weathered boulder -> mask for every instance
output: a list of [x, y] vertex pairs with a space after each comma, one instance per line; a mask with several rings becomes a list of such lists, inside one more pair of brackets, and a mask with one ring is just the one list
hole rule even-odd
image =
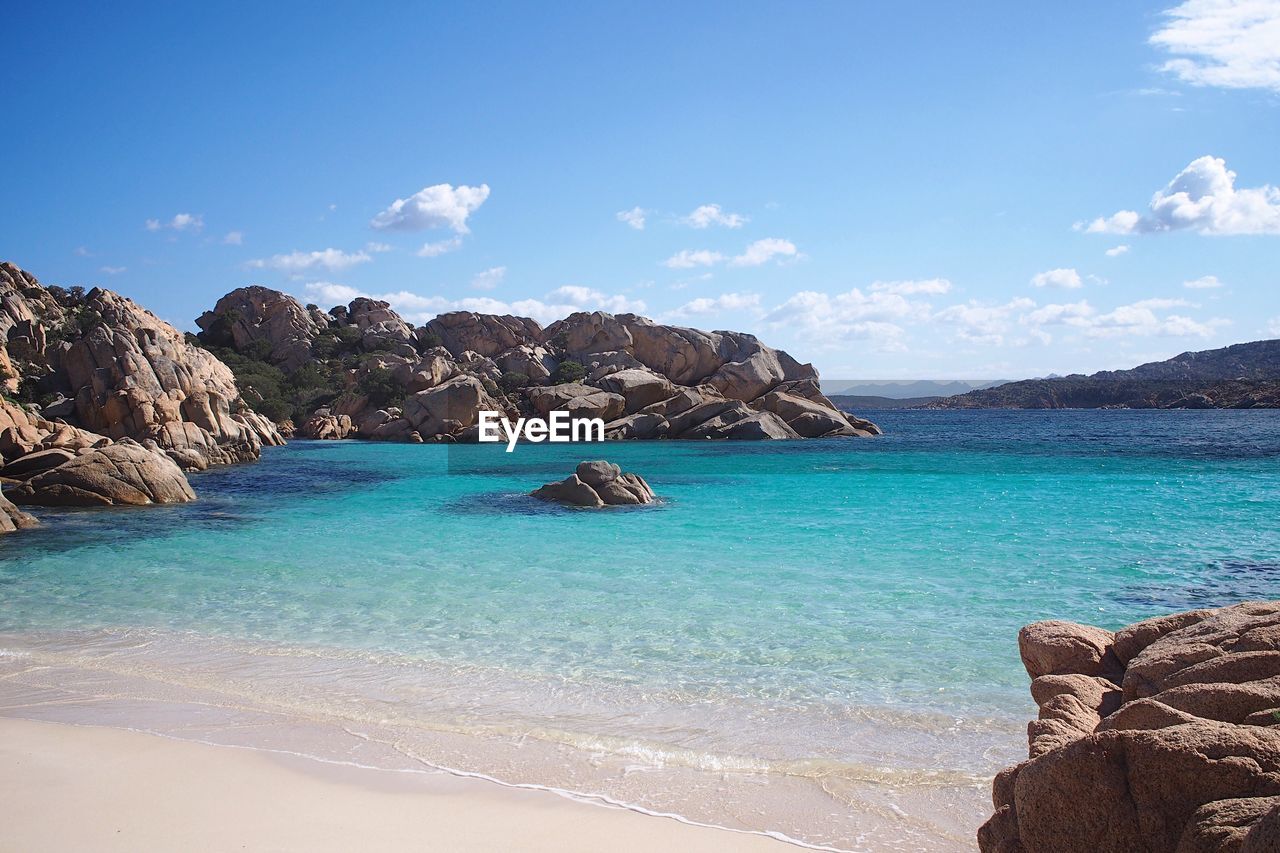
[[34, 517], [22, 511], [5, 496], [0, 493], [0, 535], [10, 533], [37, 526], [38, 522]]
[[322, 440], [335, 440], [347, 438], [356, 432], [356, 428], [350, 416], [345, 414], [335, 414], [328, 408], [322, 408], [316, 410], [303, 424], [298, 431], [300, 436], [304, 438]]
[[1089, 675], [1105, 675], [1111, 665], [1106, 653], [1112, 644], [1114, 636], [1111, 631], [1070, 622], [1049, 620], [1026, 625], [1019, 633], [1018, 639], [1020, 655], [1026, 671], [1033, 679], [1043, 675], [1077, 673]]
[[6, 496], [18, 504], [56, 506], [87, 506], [140, 505], [189, 502], [196, 497], [181, 469], [167, 456], [126, 439], [106, 447], [92, 450], [51, 470], [45, 472], [6, 492]]
[[[179, 332], [130, 300], [108, 291], [95, 289], [86, 296], [85, 309], [94, 312], [101, 320], [71, 346], [62, 363], [75, 396], [78, 422], [90, 429], [113, 438], [155, 439], [164, 446], [186, 449], [217, 446], [225, 449], [213, 463], [255, 460], [264, 441], [275, 445], [284, 441], [272, 425], [261, 420], [250, 423], [235, 414], [243, 406], [232, 372], [211, 353], [187, 343]], [[208, 434], [208, 440], [191, 441], [189, 428], [165, 429], [170, 424], [190, 424]], [[177, 438], [182, 444], [167, 445]]]
[[532, 496], [539, 499], [573, 506], [593, 508], [647, 504], [655, 501], [655, 495], [645, 480], [637, 474], [621, 472], [620, 466], [602, 460], [581, 462], [574, 473], [562, 481], [547, 484], [532, 492]]
[[548, 381], [559, 363], [546, 347], [522, 344], [495, 357], [495, 363], [503, 373], [518, 373], [528, 377], [531, 382], [540, 383]]
[[627, 402], [623, 396], [579, 383], [563, 383], [558, 385], [532, 388], [528, 390], [528, 399], [540, 416], [545, 417], [553, 411], [565, 411], [575, 418], [600, 418], [608, 422], [622, 416]]
[[790, 428], [803, 437], [870, 435], [867, 431], [856, 429], [840, 411], [801, 396], [779, 391], [771, 391], [757, 400], [754, 404], [767, 411], [777, 414]]
[[235, 289], [219, 299], [212, 311], [205, 312], [196, 321], [197, 325], [221, 344], [231, 345], [238, 351], [247, 351], [259, 344], [266, 350], [266, 359], [287, 372], [293, 372], [311, 359], [313, 341], [326, 324], [320, 322], [291, 295], [257, 285]]
[[1020, 631], [1019, 642], [1040, 714], [1028, 727], [1030, 760], [999, 773], [993, 785], [994, 814], [978, 833], [979, 848], [986, 853], [1073, 853], [1077, 851], [1227, 851], [1275, 850], [1280, 826], [1280, 602], [1251, 602], [1144, 621], [1115, 632], [1064, 622], [1037, 623]]
[[468, 350], [482, 356], [492, 357], [522, 345], [536, 346], [542, 344], [544, 340], [542, 327], [533, 319], [506, 315], [501, 316], [461, 311], [441, 314], [427, 324], [427, 328], [438, 336], [446, 349], [455, 356], [460, 356]]
[[675, 389], [670, 380], [649, 370], [632, 368], [619, 370], [602, 376], [594, 383], [602, 389], [622, 396], [625, 401], [624, 413], [630, 415], [648, 406], [670, 398]]
[[55, 447], [50, 449], [33, 452], [18, 458], [0, 469], [0, 476], [18, 480], [25, 480], [58, 466], [75, 458], [75, 452], [62, 448]]
[[366, 351], [386, 351], [410, 358], [417, 356], [417, 339], [414, 329], [392, 310], [387, 302], [358, 296], [349, 305], [347, 311], [347, 322], [361, 331], [361, 347]]
[[435, 436], [458, 436], [478, 424], [480, 410], [504, 412], [504, 408], [488, 394], [481, 380], [468, 375], [453, 378], [436, 387], [413, 394], [405, 399], [403, 407], [403, 416], [415, 431], [424, 439]]

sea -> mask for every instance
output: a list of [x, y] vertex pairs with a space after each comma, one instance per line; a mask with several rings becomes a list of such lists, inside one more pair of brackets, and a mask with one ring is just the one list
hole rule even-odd
[[[1036, 714], [1015, 642], [1020, 625], [1050, 617], [1115, 628], [1152, 615], [1280, 596], [1280, 411], [894, 411], [866, 412], [886, 433], [878, 438], [763, 442], [612, 442], [603, 444], [437, 445], [299, 441], [265, 451], [260, 462], [194, 474], [195, 504], [131, 509], [37, 509], [41, 528], [0, 538], [0, 715], [120, 728], [407, 773], [448, 773], [548, 791], [592, 804], [775, 837], [815, 849], [859, 851], [968, 850], [989, 812], [992, 774], [1026, 756], [1026, 722]], [[597, 457], [644, 475], [661, 499], [651, 506], [588, 511], [540, 503], [527, 493]]]

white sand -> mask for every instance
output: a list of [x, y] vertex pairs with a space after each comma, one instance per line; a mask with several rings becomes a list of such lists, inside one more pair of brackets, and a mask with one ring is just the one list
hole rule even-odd
[[796, 851], [801, 848], [763, 837], [687, 825], [675, 820], [575, 802], [548, 792], [512, 789], [479, 780], [342, 767], [302, 758], [181, 741], [120, 730], [0, 718], [0, 851], [17, 853], [185, 851], [304, 851], [308, 853], [404, 851], [682, 851]]

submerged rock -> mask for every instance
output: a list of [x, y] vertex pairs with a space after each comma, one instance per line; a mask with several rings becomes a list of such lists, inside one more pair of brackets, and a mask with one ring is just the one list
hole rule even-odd
[[593, 508], [608, 506], [639, 505], [653, 502], [656, 496], [645, 480], [635, 473], [623, 473], [618, 465], [601, 460], [580, 462], [574, 474], [562, 481], [547, 484], [531, 493], [534, 498], [574, 506]]
[[1248, 603], [1145, 620], [1115, 633], [1069, 622], [1038, 622], [1020, 631], [1019, 643], [1040, 717], [1028, 725], [1029, 760], [999, 773], [993, 785], [994, 814], [978, 832], [979, 848], [986, 853], [1081, 853], [1097, 851], [1276, 851], [1280, 828], [1280, 601]]
[[6, 497], [18, 504], [53, 506], [99, 506], [180, 503], [196, 500], [196, 496], [179, 466], [163, 452], [154, 451], [127, 439], [102, 448], [95, 449], [36, 476], [5, 493]]

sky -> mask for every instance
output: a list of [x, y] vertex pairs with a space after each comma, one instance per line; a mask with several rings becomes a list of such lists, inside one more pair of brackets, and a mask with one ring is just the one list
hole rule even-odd
[[1280, 336], [1280, 0], [1165, 0], [1157, 3], [851, 2], [348, 4], [5, 4], [6, 43], [21, 46], [0, 69], [0, 165], [7, 197], [0, 206], [0, 254], [50, 284], [110, 287], [185, 330], [231, 288], [260, 283], [328, 308], [362, 294], [384, 299], [418, 324], [448, 309], [524, 314], [545, 323], [574, 310], [631, 311], [677, 325], [749, 331], [834, 378], [1013, 378], [1121, 368], [1187, 351]]

